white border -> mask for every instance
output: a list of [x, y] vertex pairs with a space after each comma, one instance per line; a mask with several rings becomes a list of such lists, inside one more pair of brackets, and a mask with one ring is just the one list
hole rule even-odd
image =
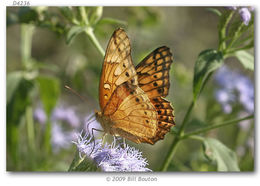
[[[257, 155], [256, 158], [256, 162], [255, 173], [169, 173], [141, 174], [144, 176], [156, 176], [158, 180], [157, 182], [107, 182], [105, 178], [108, 176], [119, 176], [123, 174], [103, 174], [83, 173], [79, 174], [59, 173], [10, 173], [6, 172], [5, 138], [6, 136], [5, 118], [6, 98], [6, 51], [6, 6], [12, 6], [13, 1], [8, 1], [4, 2], [2, 0], [0, 10], [1, 21], [0, 48], [1, 53], [0, 57], [1, 61], [0, 81], [1, 89], [0, 94], [1, 108], [0, 112], [1, 122], [1, 144], [1, 156], [0, 160], [1, 170], [0, 180], [1, 185], [35, 185], [71, 185], [95, 185], [99, 183], [108, 184], [122, 184], [141, 185], [145, 184], [156, 185], [160, 184], [171, 185], [188, 185], [192, 186], [197, 185], [219, 185], [217, 186], [226, 185], [237, 185], [235, 186], [244, 185], [258, 185], [260, 180], [258, 180], [259, 175], [258, 171], [259, 163]], [[255, 73], [256, 81], [259, 82], [259, 76], [257, 72], [259, 72], [258, 57], [258, 50], [257, 46], [258, 42], [258, 5], [259, 1], [253, 0], [234, 0], [230, 1], [224, 0], [213, 1], [212, 5], [212, 1], [200, 0], [201, 1], [184, 0], [176, 2], [174, 1], [166, 1], [164, 2], [156, 0], [133, 0], [129, 1], [117, 0], [111, 0], [107, 1], [103, 0], [91, 0], [93, 1], [79, 0], [75, 1], [71, 0], [29, 0], [32, 7], [33, 6], [61, 6], [72, 5], [76, 6], [83, 5], [93, 6], [97, 5], [114, 6], [218, 6], [245, 5], [256, 6], [256, 47], [255, 51], [256, 55], [256, 66]], [[259, 104], [258, 98], [257, 100], [259, 90], [256, 82], [256, 87], [255, 88], [256, 96], [256, 115], [260, 116], [257, 107]], [[257, 130], [255, 134], [259, 134], [259, 127], [256, 119], [255, 125]], [[259, 144], [256, 140], [256, 155], [258, 154]], [[133, 175], [138, 176], [138, 173]]]

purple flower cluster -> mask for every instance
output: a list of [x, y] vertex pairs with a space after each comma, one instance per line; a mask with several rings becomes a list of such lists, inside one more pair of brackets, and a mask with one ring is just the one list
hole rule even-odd
[[[55, 152], [59, 152], [59, 150], [63, 149], [67, 149], [71, 147], [71, 141], [76, 140], [77, 136], [76, 134], [83, 129], [80, 129], [80, 125], [81, 123], [85, 123], [85, 119], [80, 119], [80, 117], [76, 114], [75, 110], [69, 107], [67, 107], [59, 106], [54, 109], [51, 116], [52, 132], [51, 140], [54, 153]], [[39, 107], [35, 109], [34, 114], [34, 119], [43, 125], [46, 124], [47, 120], [47, 116], [43, 109]], [[96, 122], [92, 122], [90, 126], [90, 128], [96, 128], [100, 129], [100, 125]], [[94, 133], [95, 136], [98, 133]]]
[[225, 113], [231, 113], [233, 108], [232, 107], [233, 105], [238, 103], [242, 105], [247, 113], [253, 113], [254, 111], [254, 86], [249, 78], [234, 71], [230, 70], [227, 66], [224, 66], [219, 69], [215, 75], [215, 80], [220, 87], [221, 88], [216, 91], [215, 96], [217, 100], [222, 106], [223, 109]]
[[142, 153], [134, 148], [127, 145], [124, 149], [120, 145], [116, 145], [116, 143], [108, 144], [107, 143], [103, 144], [102, 144], [101, 140], [95, 140], [95, 145], [94, 143], [91, 136], [86, 134], [83, 138], [81, 133], [78, 136], [78, 140], [74, 143], [76, 144], [81, 156], [82, 156], [82, 154], [89, 156], [103, 171], [108, 172], [145, 172], [152, 171], [146, 167], [148, 164], [145, 158], [142, 157]]
[[239, 7], [234, 6], [230, 7], [227, 7], [231, 10], [238, 10], [238, 14], [239, 13], [241, 19], [245, 25], [248, 25], [251, 19], [251, 12], [255, 10], [254, 9], [253, 7], [247, 7], [249, 8], [245, 7]]

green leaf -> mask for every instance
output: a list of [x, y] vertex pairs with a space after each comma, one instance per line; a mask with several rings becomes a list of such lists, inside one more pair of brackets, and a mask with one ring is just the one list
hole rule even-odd
[[194, 101], [195, 101], [200, 93], [211, 74], [223, 64], [223, 57], [222, 53], [212, 49], [208, 49], [210, 50], [206, 50], [200, 53], [195, 63], [194, 71], [193, 86], [193, 97]]
[[228, 31], [228, 38], [231, 39], [232, 39], [236, 36], [241, 32], [242, 27], [244, 27], [243, 22], [239, 19], [240, 20], [236, 20], [232, 22], [232, 25], [231, 23]]
[[38, 86], [39, 86], [40, 96], [44, 109], [49, 117], [52, 111], [55, 106], [60, 94], [60, 80], [54, 77], [44, 76], [39, 76], [37, 79]]
[[7, 105], [7, 123], [10, 124], [17, 125], [19, 124], [21, 119], [25, 112], [26, 106], [30, 104], [31, 104], [30, 92], [33, 87], [33, 83], [30, 81], [26, 80], [22, 78], [21, 79], [16, 77], [16, 78], [13, 78], [13, 80], [15, 79], [16, 82], [12, 82], [10, 81], [11, 79], [7, 80], [10, 82], [6, 82], [9, 84], [10, 83], [14, 85], [7, 85], [7, 87], [10, 86], [8, 91], [7, 94], [12, 94], [11, 96], [6, 99], [9, 99]]
[[225, 11], [221, 14], [220, 19], [218, 26], [219, 30], [225, 29], [227, 27], [228, 23], [231, 19], [234, 13], [234, 11], [230, 10], [223, 10]]
[[22, 23], [27, 23], [36, 22], [38, 19], [38, 13], [36, 12], [37, 11], [29, 7], [20, 7], [18, 12], [19, 22]]
[[208, 159], [212, 161], [217, 164], [217, 167], [218, 171], [240, 171], [238, 164], [237, 157], [234, 151], [233, 151], [224, 145], [224, 144], [217, 140], [212, 138], [204, 138], [203, 146], [204, 148], [204, 153]]
[[92, 14], [90, 16], [90, 25], [96, 25], [97, 22], [101, 19], [103, 12], [103, 7], [99, 6], [100, 7], [94, 7]]
[[236, 53], [234, 54], [244, 67], [245, 68], [253, 71], [254, 69], [254, 56], [251, 54], [245, 51], [241, 50], [241, 51], [234, 52]]
[[67, 20], [72, 21], [74, 17], [73, 12], [73, 11], [72, 7], [59, 7], [59, 9], [62, 14]]
[[87, 172], [100, 171], [100, 169], [95, 162], [91, 159], [87, 157], [80, 158], [79, 156], [79, 152], [77, 151], [73, 160], [68, 171], [71, 172], [81, 172], [85, 171]]
[[77, 26], [72, 26], [67, 33], [66, 38], [66, 43], [69, 44], [70, 44], [75, 37], [76, 36], [85, 30], [85, 27]]
[[20, 81], [21, 81], [23, 76], [22, 73], [23, 72], [12, 72], [7, 75], [7, 86], [6, 84], [7, 88], [7, 104], [9, 103], [13, 96], [15, 91], [16, 91], [18, 86], [19, 86]]
[[99, 25], [106, 24], [116, 24], [127, 25], [127, 22], [125, 21], [120, 20], [112, 18], [101, 18], [103, 19], [99, 20], [97, 24]]
[[223, 15], [222, 14], [218, 9], [214, 8], [207, 8], [205, 9], [219, 16]]

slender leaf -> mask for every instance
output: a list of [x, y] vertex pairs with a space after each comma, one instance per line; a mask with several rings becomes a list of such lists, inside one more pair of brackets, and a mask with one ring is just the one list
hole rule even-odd
[[103, 18], [97, 22], [98, 25], [107, 24], [116, 24], [127, 25], [127, 22], [125, 21], [120, 20], [112, 18]]
[[52, 110], [55, 106], [60, 94], [60, 80], [54, 77], [43, 76], [39, 76], [37, 79], [38, 87], [39, 85], [40, 97], [42, 102], [45, 110], [48, 115], [50, 115]]
[[79, 152], [77, 151], [73, 160], [68, 171], [71, 172], [80, 172], [84, 171], [89, 172], [96, 171], [94, 172], [100, 171], [100, 169], [93, 160], [87, 157], [80, 158], [82, 157], [79, 156]]
[[59, 9], [62, 14], [67, 20], [72, 21], [74, 17], [73, 12], [73, 11], [72, 7], [59, 7]]
[[222, 53], [212, 49], [208, 49], [210, 50], [206, 50], [200, 53], [195, 64], [194, 72], [193, 85], [193, 93], [194, 101], [196, 100], [198, 96], [208, 79], [212, 72], [213, 72], [220, 67], [223, 63], [223, 57]]
[[207, 10], [219, 16], [223, 15], [222, 14], [218, 9], [214, 8], [208, 8], [205, 10]]
[[[30, 104], [31, 102], [30, 96], [30, 92], [33, 87], [33, 83], [30, 81], [24, 79], [20, 79], [19, 82], [16, 82], [16, 88], [10, 88], [13, 89], [12, 96], [8, 98], [9, 100], [7, 106], [7, 123], [10, 124], [17, 125], [19, 124], [21, 119], [25, 113], [26, 106]], [[14, 85], [11, 86], [15, 87]]]
[[90, 21], [89, 19], [90, 25], [94, 25], [101, 19], [103, 12], [103, 7], [99, 6], [100, 7], [94, 7], [92, 14], [90, 16]]
[[224, 144], [217, 140], [212, 138], [204, 138], [203, 146], [204, 148], [204, 153], [208, 159], [212, 161], [217, 164], [217, 167], [218, 171], [240, 171], [238, 164], [237, 157], [234, 151], [233, 151], [224, 145]]
[[237, 58], [241, 63], [244, 67], [245, 68], [250, 70], [254, 70], [254, 56], [251, 54], [245, 51], [242, 50], [240, 51], [235, 52], [235, 55]]
[[7, 104], [9, 103], [18, 87], [20, 82], [21, 81], [23, 76], [22, 77], [22, 72], [12, 72], [7, 75], [7, 86], [6, 84], [7, 88]]
[[67, 33], [66, 38], [66, 43], [69, 44], [70, 44], [75, 37], [76, 36], [85, 30], [85, 27], [77, 26], [72, 26]]

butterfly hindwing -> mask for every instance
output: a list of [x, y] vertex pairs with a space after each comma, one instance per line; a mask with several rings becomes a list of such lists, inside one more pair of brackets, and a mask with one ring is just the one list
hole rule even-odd
[[154, 136], [156, 132], [157, 126], [157, 113], [153, 105], [150, 101], [148, 97], [145, 93], [140, 87], [134, 85], [130, 85], [126, 82], [119, 86], [115, 91], [111, 98], [112, 98], [113, 102], [109, 102], [106, 110], [109, 110], [110, 106], [112, 108], [116, 105], [118, 109], [114, 109], [114, 113], [110, 111], [103, 113], [109, 116], [113, 123], [111, 127], [111, 132], [119, 135], [126, 138], [136, 142], [137, 143], [144, 138], [150, 138]]
[[[158, 124], [157, 131], [155, 136], [149, 139], [152, 143], [152, 144], [159, 140], [164, 138], [165, 134], [170, 130], [171, 126], [175, 125], [173, 111], [173, 109], [169, 101], [164, 99], [168, 94], [170, 85], [169, 76], [170, 65], [172, 64], [172, 55], [168, 47], [163, 46], [158, 48], [151, 53], [139, 63], [136, 67], [138, 78], [138, 84], [140, 88], [144, 90], [144, 91], [148, 96], [155, 108], [157, 112], [158, 116]], [[141, 142], [148, 142], [145, 140]]]

